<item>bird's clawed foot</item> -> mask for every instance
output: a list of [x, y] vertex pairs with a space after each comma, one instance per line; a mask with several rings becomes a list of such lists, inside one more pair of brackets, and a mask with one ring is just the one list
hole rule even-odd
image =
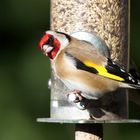
[[81, 91], [79, 90], [75, 90], [67, 94], [67, 96], [68, 100], [72, 102], [77, 103], [81, 101], [82, 101], [83, 97], [82, 98]]
[[81, 95], [82, 92], [79, 90], [75, 90], [67, 94], [67, 97], [70, 102], [74, 102], [79, 109], [83, 110], [87, 109], [87, 101], [85, 100], [88, 100]]

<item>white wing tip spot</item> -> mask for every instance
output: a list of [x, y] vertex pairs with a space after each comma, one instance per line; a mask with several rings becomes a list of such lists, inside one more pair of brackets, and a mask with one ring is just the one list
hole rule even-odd
[[130, 76], [127, 78], [130, 80], [132, 80], [132, 77]]
[[125, 70], [121, 69], [120, 68], [121, 72], [125, 72]]

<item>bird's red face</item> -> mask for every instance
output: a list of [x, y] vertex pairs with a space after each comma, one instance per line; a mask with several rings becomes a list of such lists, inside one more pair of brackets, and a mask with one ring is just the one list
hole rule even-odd
[[41, 39], [39, 43], [39, 47], [42, 51], [43, 49], [44, 54], [48, 56], [49, 56], [50, 59], [54, 59], [58, 52], [60, 48], [60, 44], [61, 45], [59, 40], [55, 38], [54, 37], [53, 35], [46, 33]]

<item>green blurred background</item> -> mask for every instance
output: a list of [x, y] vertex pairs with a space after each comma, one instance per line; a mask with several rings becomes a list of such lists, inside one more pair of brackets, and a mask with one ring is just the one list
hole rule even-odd
[[[49, 117], [49, 91], [47, 87], [47, 81], [50, 76], [50, 72], [49, 63], [48, 59], [38, 50], [37, 45], [42, 34], [45, 30], [49, 29], [49, 0], [0, 0], [0, 48], [1, 46], [0, 55], [0, 140], [52, 140], [59, 139], [63, 140], [65, 139], [70, 140], [74, 139], [74, 125], [70, 124], [45, 124], [36, 122], [36, 118], [41, 117]], [[105, 140], [124, 140], [124, 139], [131, 140], [136, 140], [140, 139], [140, 124], [105, 124], [104, 127], [104, 134]], [[140, 10], [140, 1], [136, 0], [131, 0], [131, 55], [134, 59], [139, 69], [140, 69], [139, 54], [140, 49], [139, 43], [140, 21], [139, 8]], [[140, 108], [134, 103], [130, 102], [130, 114], [131, 118], [140, 118]]]

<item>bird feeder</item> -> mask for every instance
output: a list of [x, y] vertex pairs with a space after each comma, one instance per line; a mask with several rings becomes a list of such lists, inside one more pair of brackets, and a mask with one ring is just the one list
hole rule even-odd
[[[75, 37], [79, 37], [79, 39], [88, 41], [88, 42], [92, 43], [92, 39], [96, 41], [92, 44], [103, 43], [107, 45], [101, 45], [106, 47], [103, 48], [102, 46], [100, 49], [103, 53], [108, 53], [106, 48], [107, 46], [110, 51], [110, 57], [116, 62], [123, 65], [127, 69], [129, 51], [128, 46], [128, 16], [129, 12], [128, 0], [68, 0], [70, 1], [64, 0], [51, 0], [51, 30], [63, 32], [74, 36]], [[69, 102], [66, 95], [69, 91], [61, 81], [57, 78], [52, 71], [51, 84], [51, 118], [55, 120], [71, 121], [86, 120], [98, 120], [102, 121], [107, 120], [113, 120], [128, 119], [127, 91], [123, 89], [120, 89], [114, 93], [111, 93], [104, 97], [98, 100], [93, 101], [93, 105], [91, 108], [83, 110], [79, 109], [75, 103]]]
[[[114, 61], [124, 66], [125, 69], [128, 69], [129, 57], [129, 0], [51, 0], [51, 30], [63, 32], [69, 34], [78, 38], [86, 41], [92, 44], [97, 43], [101, 52], [106, 56], [110, 55], [110, 58]], [[37, 120], [43, 122], [53, 122], [76, 123], [98, 123], [125, 122], [129, 122], [128, 117], [128, 99], [127, 90], [123, 89], [118, 89], [117, 91], [108, 94], [104, 97], [98, 100], [93, 101], [91, 100], [89, 101], [93, 103], [91, 107], [87, 109], [79, 109], [75, 103], [68, 101], [66, 95], [69, 91], [65, 85], [57, 78], [52, 69], [51, 84], [51, 111], [50, 118], [41, 118]], [[104, 47], [100, 47], [102, 42]]]

